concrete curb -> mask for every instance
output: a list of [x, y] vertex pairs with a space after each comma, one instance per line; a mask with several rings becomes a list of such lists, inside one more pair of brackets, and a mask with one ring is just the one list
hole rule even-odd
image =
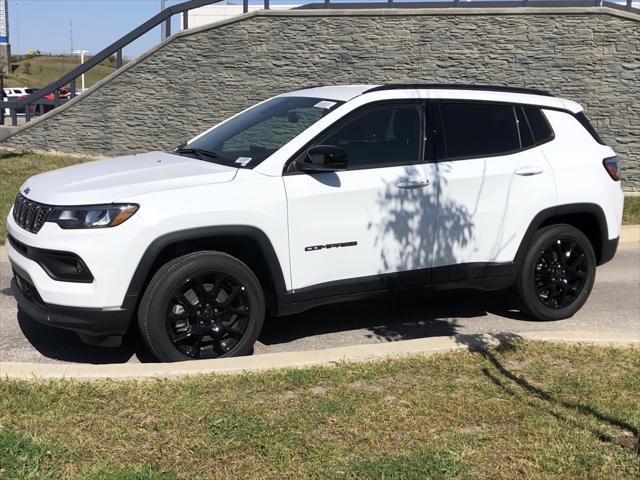
[[11, 362], [0, 363], [0, 377], [11, 379], [54, 380], [58, 379], [93, 380], [167, 379], [206, 374], [239, 374], [285, 368], [300, 368], [317, 365], [333, 365], [344, 362], [358, 363], [410, 356], [427, 356], [461, 350], [475, 350], [497, 345], [504, 341], [520, 339], [549, 341], [561, 343], [624, 347], [640, 347], [640, 337], [631, 340], [626, 332], [557, 331], [553, 332], [502, 333], [496, 334], [462, 335], [447, 337], [437, 337], [367, 345], [360, 345], [312, 351], [273, 353], [244, 357], [165, 364], [113, 364], [105, 365], [25, 363]]
[[624, 225], [621, 227], [620, 238], [620, 243], [640, 243], [640, 225]]

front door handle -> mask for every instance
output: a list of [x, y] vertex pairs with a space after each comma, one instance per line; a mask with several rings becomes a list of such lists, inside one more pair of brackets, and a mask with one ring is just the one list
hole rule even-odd
[[410, 179], [406, 180], [403, 180], [396, 183], [396, 187], [404, 189], [418, 188], [422, 188], [426, 187], [430, 185], [430, 181], [426, 179]]
[[543, 173], [544, 169], [540, 167], [536, 166], [531, 166], [527, 165], [521, 167], [513, 172], [517, 175], [522, 176], [530, 176], [537, 175]]

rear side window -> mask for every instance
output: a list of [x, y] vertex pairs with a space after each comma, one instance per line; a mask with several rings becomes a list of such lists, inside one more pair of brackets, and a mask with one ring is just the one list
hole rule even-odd
[[585, 112], [580, 112], [574, 115], [575, 117], [581, 124], [591, 135], [597, 142], [603, 145], [606, 145], [584, 113]]
[[530, 126], [536, 144], [544, 143], [554, 138], [554, 134], [542, 110], [538, 107], [527, 106], [523, 108]]
[[438, 156], [448, 159], [459, 159], [463, 158], [500, 155], [519, 150], [521, 147], [515, 110], [512, 105], [456, 102], [441, 102], [440, 106], [443, 128], [444, 151]]

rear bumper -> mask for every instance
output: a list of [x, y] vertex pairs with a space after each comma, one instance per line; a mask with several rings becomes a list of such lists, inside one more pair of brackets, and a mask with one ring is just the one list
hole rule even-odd
[[619, 237], [612, 239], [608, 239], [603, 241], [600, 254], [598, 261], [598, 266], [608, 262], [613, 259], [617, 250], [618, 245], [619, 241]]
[[82, 339], [92, 343], [91, 338], [119, 336], [124, 335], [129, 327], [132, 315], [130, 311], [121, 309], [108, 310], [77, 307], [71, 307], [47, 304], [42, 301], [29, 276], [14, 265], [14, 272], [16, 276], [11, 280], [11, 288], [14, 296], [20, 308], [31, 318], [43, 324], [76, 332], [80, 335]]

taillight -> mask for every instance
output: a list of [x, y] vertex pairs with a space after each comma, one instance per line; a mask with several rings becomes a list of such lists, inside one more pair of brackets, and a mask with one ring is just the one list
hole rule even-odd
[[603, 165], [607, 172], [614, 181], [619, 181], [620, 163], [619, 159], [616, 155], [612, 157], [606, 158], [603, 161]]

